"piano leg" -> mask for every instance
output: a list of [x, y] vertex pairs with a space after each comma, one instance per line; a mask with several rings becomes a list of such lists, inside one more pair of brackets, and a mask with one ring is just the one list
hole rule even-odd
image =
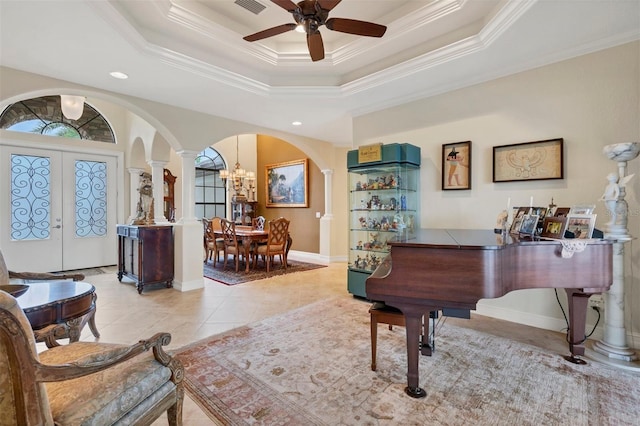
[[586, 353], [584, 343], [585, 339], [586, 315], [588, 307], [588, 300], [590, 295], [583, 292], [579, 289], [565, 288], [567, 294], [569, 309], [569, 345], [571, 356], [564, 356], [567, 361], [578, 364], [587, 364], [582, 358], [578, 358]]
[[419, 370], [418, 366], [419, 346], [419, 342], [422, 329], [422, 318], [424, 314], [424, 308], [422, 307], [417, 310], [407, 309], [400, 307], [404, 314], [406, 323], [407, 353], [408, 370], [407, 377], [408, 384], [404, 391], [410, 396], [416, 398], [421, 398], [426, 397], [426, 393], [423, 389], [419, 387]]

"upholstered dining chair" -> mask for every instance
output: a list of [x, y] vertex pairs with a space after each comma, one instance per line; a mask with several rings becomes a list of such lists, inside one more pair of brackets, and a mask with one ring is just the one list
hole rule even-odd
[[290, 221], [285, 218], [282, 217], [268, 222], [268, 233], [267, 244], [259, 245], [256, 248], [253, 254], [253, 259], [254, 269], [257, 265], [258, 257], [262, 257], [266, 264], [267, 274], [270, 270], [275, 256], [279, 255], [282, 266], [286, 271], [287, 265], [287, 245], [288, 229]]
[[217, 261], [220, 261], [220, 253], [224, 253], [224, 240], [222, 237], [216, 236], [215, 231], [221, 232], [221, 217], [213, 217], [211, 220], [203, 218], [204, 236], [205, 262], [213, 260], [213, 266], [216, 266]]
[[238, 241], [235, 228], [235, 223], [231, 221], [221, 218], [221, 227], [224, 243], [224, 259], [223, 270], [226, 269], [227, 261], [229, 255], [232, 255], [235, 263], [235, 271], [238, 272], [239, 268], [239, 261], [240, 257], [244, 252], [242, 245]]
[[0, 290], [0, 389], [0, 425], [85, 425], [150, 424], [166, 411], [169, 425], [182, 425], [183, 384], [184, 371], [180, 362], [166, 353], [161, 347], [171, 342], [169, 333], [158, 333], [147, 340], [142, 340], [132, 346], [91, 342], [75, 342], [38, 353], [34, 336], [27, 318], [16, 299], [8, 293]]
[[263, 231], [266, 223], [266, 220], [264, 216], [258, 216], [252, 219], [252, 229], [254, 230], [258, 230]]

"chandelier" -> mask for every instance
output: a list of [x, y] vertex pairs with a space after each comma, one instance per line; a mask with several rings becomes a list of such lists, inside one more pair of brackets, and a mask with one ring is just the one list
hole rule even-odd
[[240, 166], [239, 159], [239, 137], [236, 135], [236, 162], [233, 170], [220, 170], [220, 176], [228, 190], [233, 192], [232, 199], [234, 202], [255, 201], [256, 189], [256, 177], [255, 172], [247, 171]]

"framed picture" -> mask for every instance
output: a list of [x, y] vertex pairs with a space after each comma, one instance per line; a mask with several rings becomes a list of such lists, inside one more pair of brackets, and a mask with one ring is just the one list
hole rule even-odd
[[512, 224], [510, 229], [510, 233], [519, 233], [521, 228], [522, 223], [524, 218], [528, 213], [530, 208], [528, 207], [518, 207], [516, 212], [514, 207], [514, 212]]
[[570, 208], [566, 207], [559, 207], [555, 209], [554, 216], [559, 217], [565, 217], [569, 214], [570, 210]]
[[265, 166], [266, 180], [266, 207], [308, 207], [308, 161], [305, 157], [305, 159], [267, 165]]
[[563, 138], [493, 147], [493, 182], [502, 182], [559, 179], [563, 179]]
[[565, 232], [569, 231], [569, 232], [573, 233], [575, 239], [587, 239], [591, 238], [595, 224], [596, 218], [596, 214], [569, 214], [566, 219]]
[[537, 226], [539, 219], [539, 215], [532, 214], [524, 215], [519, 232], [523, 234], [528, 234], [532, 235], [535, 234]]
[[571, 207], [569, 213], [567, 214], [576, 214], [580, 215], [589, 214], [587, 215], [593, 214], [593, 213], [595, 209], [595, 205], [576, 205]]
[[545, 218], [541, 235], [539, 236], [546, 238], [561, 239], [563, 238], [566, 220], [566, 216], [555, 216]]
[[442, 190], [467, 190], [471, 189], [471, 141], [454, 143], [442, 145]]

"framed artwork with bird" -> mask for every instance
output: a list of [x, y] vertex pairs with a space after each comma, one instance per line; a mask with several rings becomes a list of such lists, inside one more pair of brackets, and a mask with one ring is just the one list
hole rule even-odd
[[563, 138], [545, 140], [493, 147], [493, 182], [501, 182], [556, 179], [563, 179], [564, 175], [563, 160]]

